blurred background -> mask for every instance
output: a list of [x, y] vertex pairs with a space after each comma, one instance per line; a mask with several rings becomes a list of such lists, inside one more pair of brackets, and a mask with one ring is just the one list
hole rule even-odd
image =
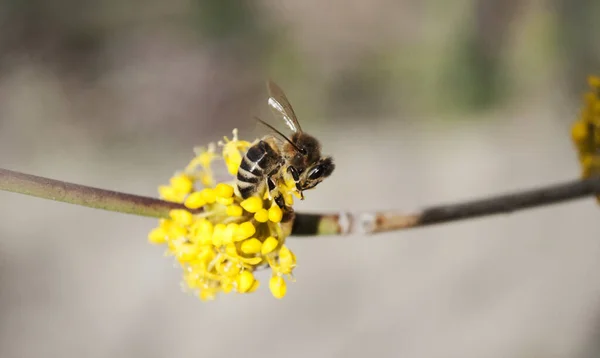
[[[580, 173], [569, 135], [589, 75], [600, 72], [600, 2], [591, 0], [374, 0], [370, 1], [128, 0], [0, 0], [0, 167], [73, 182], [156, 197], [157, 187], [192, 158], [192, 147], [221, 139], [236, 126], [247, 140], [265, 134], [252, 118], [256, 115], [272, 121], [266, 105], [265, 79], [272, 78], [285, 89], [306, 131], [319, 135], [325, 150], [337, 160], [336, 172], [297, 206], [303, 211], [399, 209], [408, 210], [575, 179]], [[9, 193], [0, 194], [0, 357], [233, 357], [367, 357], [516, 357], [520, 358], [599, 357], [600, 351], [600, 253], [598, 208], [592, 199], [519, 213], [384, 235], [288, 239], [298, 258], [297, 282], [289, 285], [285, 300], [272, 299], [265, 282], [255, 295], [225, 295], [208, 304], [180, 291], [180, 270], [145, 238], [156, 220], [77, 207]]]

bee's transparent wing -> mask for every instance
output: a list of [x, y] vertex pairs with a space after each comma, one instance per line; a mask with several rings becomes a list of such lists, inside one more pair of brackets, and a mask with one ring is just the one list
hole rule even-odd
[[268, 104], [271, 109], [276, 116], [282, 117], [290, 129], [294, 132], [302, 132], [301, 128], [293, 109], [282, 89], [276, 84], [272, 81], [270, 79], [267, 83], [269, 94]]

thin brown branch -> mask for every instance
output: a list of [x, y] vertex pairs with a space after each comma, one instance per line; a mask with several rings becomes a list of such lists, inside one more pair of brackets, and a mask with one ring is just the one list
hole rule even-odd
[[18, 193], [51, 200], [105, 210], [150, 217], [167, 217], [170, 209], [183, 208], [183, 205], [152, 198], [95, 188], [41, 177], [17, 172], [4, 169], [0, 169], [0, 190]]
[[463, 220], [486, 216], [511, 213], [516, 211], [566, 202], [591, 196], [600, 193], [600, 178], [584, 179], [560, 184], [481, 199], [453, 204], [433, 206], [414, 213], [401, 213], [394, 211], [352, 214], [348, 213], [330, 214], [302, 214], [297, 216], [291, 234], [298, 236], [339, 235], [359, 233], [368, 234], [395, 231]]
[[[453, 204], [434, 206], [413, 213], [405, 214], [393, 211], [387, 211], [367, 213], [310, 214], [306, 213], [296, 213], [291, 231], [291, 236], [346, 235], [356, 233], [369, 234], [401, 230], [511, 212], [569, 201], [595, 195], [600, 193], [600, 178], [577, 180], [565, 183], [477, 200]], [[104, 210], [157, 218], [167, 217], [171, 209], [184, 208], [183, 205], [152, 198], [96, 188], [0, 169], [0, 190], [12, 192]]]

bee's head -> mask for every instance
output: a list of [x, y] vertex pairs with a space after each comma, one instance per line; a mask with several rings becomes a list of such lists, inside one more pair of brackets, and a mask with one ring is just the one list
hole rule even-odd
[[335, 165], [331, 157], [321, 157], [318, 161], [306, 168], [300, 175], [300, 179], [299, 181], [301, 190], [307, 190], [313, 188], [326, 178], [330, 176], [335, 168]]
[[284, 151], [290, 156], [291, 164], [300, 168], [305, 168], [317, 162], [321, 157], [321, 146], [318, 140], [314, 137], [304, 132], [297, 132], [289, 140], [294, 144], [284, 143]]

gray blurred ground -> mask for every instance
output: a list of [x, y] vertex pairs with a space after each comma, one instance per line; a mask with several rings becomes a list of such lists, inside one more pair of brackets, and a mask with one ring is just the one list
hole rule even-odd
[[[0, 64], [0, 167], [120, 191], [156, 196], [156, 189], [191, 158], [193, 146], [218, 140], [236, 126], [247, 139], [262, 133], [251, 123], [253, 115], [266, 116], [263, 81], [271, 76], [287, 90], [306, 130], [317, 134], [338, 163], [335, 174], [297, 206], [305, 211], [401, 209], [408, 210], [575, 179], [580, 172], [568, 133], [579, 108], [577, 100], [587, 75], [595, 72], [593, 38], [581, 15], [589, 1], [517, 1], [481, 0], [456, 4], [377, 0], [377, 6], [358, 1], [321, 6], [315, 1], [262, 2], [261, 7], [272, 18], [245, 22], [236, 5], [221, 14], [201, 17], [196, 23], [207, 34], [227, 21], [239, 27], [231, 37], [201, 40], [183, 24], [196, 4], [233, 4], [208, 0], [141, 7], [134, 2], [89, 2], [97, 7], [60, 1], [69, 11], [31, 0], [20, 3], [0, 0], [0, 31]], [[272, 299], [265, 283], [256, 294], [221, 296], [217, 302], [205, 303], [180, 291], [180, 270], [145, 238], [157, 220], [93, 210], [0, 192], [0, 358], [33, 357], [289, 357], [536, 358], [597, 357], [600, 351], [600, 305], [598, 205], [591, 199], [519, 213], [378, 236], [288, 239], [298, 258], [297, 282], [289, 285], [285, 300]], [[93, 41], [89, 44], [69, 37], [80, 25]], [[25, 4], [38, 11], [26, 12], [14, 4]]]

